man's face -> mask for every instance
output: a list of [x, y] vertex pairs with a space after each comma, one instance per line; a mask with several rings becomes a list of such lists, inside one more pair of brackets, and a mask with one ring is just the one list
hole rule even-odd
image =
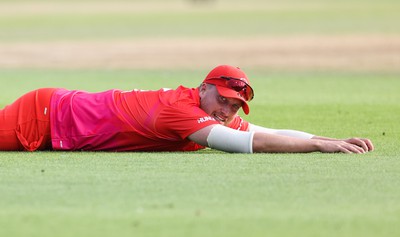
[[241, 107], [243, 102], [241, 100], [233, 98], [227, 98], [220, 95], [214, 85], [206, 84], [203, 83], [200, 87], [199, 93], [200, 97], [200, 108], [204, 110], [208, 114], [223, 125], [228, 125], [233, 119], [237, 114], [238, 111]]

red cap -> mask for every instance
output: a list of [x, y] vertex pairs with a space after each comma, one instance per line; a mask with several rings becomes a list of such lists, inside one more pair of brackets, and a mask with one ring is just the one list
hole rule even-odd
[[[225, 97], [230, 98], [235, 98], [241, 100], [243, 103], [242, 108], [245, 114], [249, 114], [250, 109], [247, 103], [249, 101], [253, 98], [253, 91], [251, 87], [248, 79], [246, 75], [239, 67], [235, 67], [227, 65], [220, 65], [213, 69], [209, 73], [204, 80], [203, 83], [206, 83], [215, 85], [219, 94]], [[236, 90], [226, 82], [232, 79], [237, 81], [243, 82], [242, 84], [247, 85], [244, 87], [242, 86], [240, 91]], [[246, 88], [248, 93], [244, 94], [250, 96], [244, 96], [242, 91], [246, 92]]]

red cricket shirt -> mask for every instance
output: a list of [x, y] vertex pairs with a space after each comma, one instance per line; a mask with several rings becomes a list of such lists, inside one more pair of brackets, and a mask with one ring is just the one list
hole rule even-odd
[[[166, 89], [151, 91], [134, 90], [130, 91], [112, 90], [95, 93], [91, 93], [83, 91], [71, 91], [59, 88], [53, 95], [51, 101], [51, 129], [52, 145], [55, 150], [94, 150], [117, 151], [191, 151], [205, 148], [187, 139], [189, 135], [207, 126], [218, 123], [200, 108], [199, 92], [197, 88], [186, 88], [181, 86], [174, 90]], [[248, 122], [237, 116], [229, 126], [235, 129], [247, 130]]]

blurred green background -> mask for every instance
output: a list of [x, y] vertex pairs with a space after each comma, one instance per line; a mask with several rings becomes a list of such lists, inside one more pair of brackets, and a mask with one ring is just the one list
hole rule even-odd
[[[171, 0], [167, 1], [155, 0], [144, 1], [68, 0], [0, 0], [0, 70], [21, 69], [50, 70], [122, 70], [158, 70], [166, 72], [189, 70], [196, 76], [187, 80], [189, 84], [200, 74], [200, 80], [208, 70], [218, 64], [231, 64], [240, 66], [251, 76], [262, 73], [261, 77], [266, 78], [271, 71], [289, 72], [314, 71], [377, 73], [389, 73], [398, 75], [400, 67], [400, 2], [393, 0], [371, 1], [354, 0], [344, 1], [313, 0], [299, 1], [291, 0], [273, 1], [250, 0], [246, 1], [232, 0]], [[0, 80], [8, 80], [1, 76]]]
[[137, 0], [127, 1], [86, 0], [58, 1], [43, 0], [21, 1], [15, 0], [6, 1], [2, 0], [0, 4], [0, 40], [5, 41], [58, 40], [72, 39], [158, 37], [201, 37], [216, 36], [241, 37], [271, 35], [324, 34], [324, 35], [341, 34], [398, 34], [400, 30], [399, 21], [400, 2], [395, 0], [383, 0], [379, 1], [365, 0], [334, 1], [324, 0], [312, 0], [298, 1], [292, 0], [272, 1], [252, 0], [244, 1], [212, 0], [206, 1], [175, 0], [161, 1], [157, 0], [141, 1]]

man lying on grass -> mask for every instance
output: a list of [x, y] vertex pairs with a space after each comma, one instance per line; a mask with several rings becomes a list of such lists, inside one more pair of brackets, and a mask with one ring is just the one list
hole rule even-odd
[[28, 93], [0, 111], [0, 150], [7, 151], [63, 150], [108, 151], [194, 151], [208, 147], [222, 151], [247, 153], [260, 152], [327, 152], [364, 153], [375, 149], [369, 139], [353, 138], [342, 140], [317, 136], [303, 132], [291, 130], [277, 130], [254, 125], [242, 119], [237, 113], [241, 107], [245, 114], [249, 113], [248, 102], [253, 99], [254, 93], [247, 77], [241, 69], [227, 65], [222, 65], [212, 69], [198, 88], [189, 88], [180, 85], [177, 89], [162, 89], [155, 91], [145, 91], [141, 90], [123, 91], [116, 89], [95, 93], [57, 88], [43, 88]]

